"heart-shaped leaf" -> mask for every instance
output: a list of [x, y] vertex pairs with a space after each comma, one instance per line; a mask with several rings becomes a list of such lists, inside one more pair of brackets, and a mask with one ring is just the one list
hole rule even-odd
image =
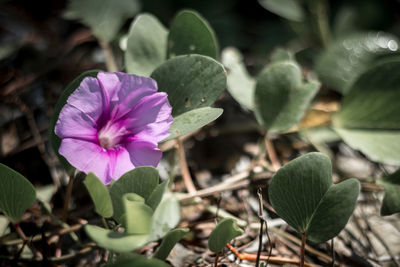
[[92, 70], [83, 73], [73, 80], [66, 88], [60, 96], [54, 108], [52, 117], [50, 119], [49, 125], [48, 129], [49, 141], [53, 149], [57, 156], [69, 175], [72, 175], [76, 169], [70, 165], [66, 159], [58, 153], [59, 148], [61, 143], [61, 139], [56, 135], [54, 131], [55, 127], [57, 121], [61, 110], [67, 102], [68, 97], [78, 88], [84, 78], [89, 77], [97, 77], [98, 70]]
[[171, 115], [176, 116], [196, 108], [205, 107], [212, 105], [226, 87], [226, 76], [223, 66], [212, 58], [200, 55], [187, 55], [173, 58], [167, 61], [157, 68], [150, 76], [157, 81], [159, 90], [167, 93], [169, 101], [173, 109]]
[[185, 234], [189, 232], [189, 228], [178, 228], [180, 229], [175, 229], [167, 233], [167, 234], [163, 239], [160, 245], [160, 246], [154, 254], [153, 258], [157, 258], [161, 260], [165, 260], [168, 256], [170, 252], [177, 242], [179, 242]]
[[314, 242], [324, 242], [336, 236], [345, 226], [355, 207], [356, 202], [360, 189], [359, 181], [355, 179], [350, 179], [338, 184], [333, 184], [332, 179], [332, 172], [330, 159], [322, 153], [309, 153], [290, 162], [281, 168], [274, 176], [269, 187], [269, 196], [271, 204], [279, 216], [300, 233], [305, 232], [308, 239]]
[[381, 215], [384, 216], [391, 215], [395, 213], [399, 213], [400, 211], [400, 169], [397, 170], [397, 171], [392, 174], [388, 176], [383, 177], [377, 181], [379, 185], [383, 186], [385, 189], [385, 196], [384, 196], [381, 208]]
[[155, 188], [157, 187], [159, 179], [158, 173], [156, 169], [152, 167], [138, 167], [120, 177], [115, 183], [113, 183], [110, 189], [110, 194], [114, 210], [114, 218], [118, 221], [120, 221], [120, 217], [125, 213], [125, 209], [122, 196], [127, 193], [134, 193], [142, 197], [147, 200]]
[[294, 21], [303, 21], [304, 19], [304, 11], [299, 0], [259, 0], [258, 2], [266, 9], [286, 19]]
[[202, 127], [215, 120], [222, 114], [223, 110], [219, 108], [204, 107], [202, 108], [195, 109], [184, 113], [175, 117], [173, 122], [170, 127], [171, 134], [163, 141], [171, 140], [196, 130]]
[[181, 55], [192, 54], [198, 54], [208, 56], [217, 59], [218, 55], [218, 43], [214, 32], [208, 23], [201, 15], [194, 11], [188, 10], [183, 10], [175, 16], [170, 27], [170, 31], [168, 37], [168, 57], [170, 58]]
[[137, 75], [148, 76], [160, 65], [166, 60], [167, 40], [168, 31], [155, 17], [149, 14], [141, 14], [135, 18], [131, 25], [127, 41], [127, 48], [125, 52], [125, 62], [128, 73], [131, 73]]
[[243, 234], [243, 230], [238, 227], [236, 222], [234, 219], [230, 218], [226, 218], [222, 220], [221, 220], [212, 232], [209, 237], [208, 245], [210, 250], [214, 252], [214, 253], [218, 253], [222, 251], [224, 248], [231, 240], [240, 235]]
[[153, 211], [149, 206], [145, 204], [145, 199], [137, 194], [133, 193], [128, 193], [123, 195], [122, 199], [124, 204], [124, 213], [122, 217], [123, 224], [125, 228], [127, 234], [144, 235], [149, 235], [151, 231], [151, 226]]
[[282, 109], [287, 103], [289, 100], [289, 96], [295, 89], [300, 87], [302, 79], [302, 75], [301, 70], [296, 63], [289, 61], [280, 61], [270, 65], [262, 70], [258, 76], [255, 90], [254, 107], [256, 116], [261, 125], [267, 129], [269, 129], [277, 118]]
[[351, 90], [350, 86], [357, 78], [363, 72], [376, 62], [376, 60], [384, 56], [393, 54], [398, 52], [399, 44], [399, 39], [395, 36], [387, 33], [377, 32], [371, 32], [367, 33], [355, 33], [338, 40], [331, 44], [318, 60], [316, 64], [316, 69], [321, 80], [325, 84], [345, 94]]
[[140, 1], [136, 0], [115, 0], [111, 1], [105, 0], [69, 0], [69, 4], [65, 13], [64, 16], [69, 19], [79, 20], [84, 24], [92, 29], [94, 35], [101, 40], [108, 42], [113, 40], [125, 21], [127, 19], [134, 16], [141, 9]]
[[108, 190], [106, 186], [98, 178], [95, 174], [89, 173], [86, 177], [83, 183], [84, 183], [88, 191], [95, 206], [95, 211], [101, 216], [105, 218], [113, 217], [113, 208], [111, 198]]
[[11, 221], [15, 223], [19, 221], [21, 217], [28, 207], [32, 205], [36, 198], [36, 193], [34, 188], [32, 184], [24, 177], [19, 173], [8, 167], [0, 163], [0, 209]]

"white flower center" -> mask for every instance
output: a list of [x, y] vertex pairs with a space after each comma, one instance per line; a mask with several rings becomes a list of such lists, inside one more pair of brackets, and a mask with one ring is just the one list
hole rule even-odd
[[127, 130], [123, 127], [119, 126], [119, 125], [112, 122], [113, 121], [108, 121], [107, 124], [102, 127], [98, 133], [98, 139], [101, 147], [105, 148], [103, 149], [108, 149], [118, 147], [123, 138], [127, 133]]

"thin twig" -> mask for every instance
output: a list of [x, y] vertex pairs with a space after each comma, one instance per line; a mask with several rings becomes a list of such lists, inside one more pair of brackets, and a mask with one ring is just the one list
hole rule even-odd
[[28, 245], [32, 252], [35, 256], [36, 257], [41, 259], [42, 258], [43, 258], [42, 254], [38, 251], [37, 250], [27, 238], [25, 234], [21, 228], [19, 223], [15, 223], [14, 225], [17, 233], [23, 241], [23, 243]]
[[304, 267], [305, 256], [305, 252], [306, 238], [306, 234], [304, 231], [302, 234], [302, 238], [300, 254], [300, 267]]
[[217, 267], [218, 266], [219, 254], [220, 253], [217, 253], [214, 261], [214, 267]]
[[263, 236], [263, 226], [265, 221], [264, 219], [263, 206], [262, 193], [262, 189], [260, 188], [258, 188], [257, 195], [258, 195], [259, 205], [259, 220], [260, 224], [259, 239], [259, 245], [257, 253], [256, 263], [255, 266], [258, 267], [259, 265], [261, 252], [262, 248]]
[[71, 175], [70, 176], [69, 181], [67, 186], [65, 199], [64, 202], [62, 216], [62, 220], [66, 222], [68, 214], [69, 207], [69, 203], [71, 198], [73, 185], [75, 175], [73, 174]]
[[180, 166], [183, 179], [184, 183], [189, 194], [196, 194], [197, 191], [194, 184], [189, 171], [186, 159], [183, 145], [182, 141], [178, 138], [177, 137], [176, 141], [178, 145], [178, 148], [180, 160]]
[[274, 167], [275, 171], [277, 171], [281, 166], [280, 162], [279, 161], [273, 144], [270, 139], [269, 139], [267, 134], [266, 133], [264, 138], [265, 142], [266, 150], [268, 154], [268, 155], [273, 167]]
[[105, 54], [106, 64], [107, 71], [112, 72], [117, 72], [118, 70], [117, 64], [116, 64], [114, 55], [111, 47], [108, 42], [99, 41], [101, 42], [99, 42]]
[[335, 266], [335, 255], [334, 242], [334, 238], [332, 238], [331, 241], [331, 256], [332, 260], [331, 265], [333, 267]]

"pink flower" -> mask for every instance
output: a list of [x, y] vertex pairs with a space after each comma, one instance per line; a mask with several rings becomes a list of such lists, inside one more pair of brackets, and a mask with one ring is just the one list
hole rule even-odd
[[106, 184], [138, 166], [157, 166], [162, 154], [158, 147], [158, 143], [169, 135], [169, 127], [172, 122], [171, 109], [166, 93], [157, 91], [157, 84], [153, 79], [124, 73], [113, 73], [99, 72], [97, 78], [87, 77], [82, 81], [80, 85], [69, 97], [66, 104], [62, 109], [55, 127], [55, 132], [62, 140], [59, 150], [60, 154], [65, 157], [72, 166], [85, 173], [93, 172]]

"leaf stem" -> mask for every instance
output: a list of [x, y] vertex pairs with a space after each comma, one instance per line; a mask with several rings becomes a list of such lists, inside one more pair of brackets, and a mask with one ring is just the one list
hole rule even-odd
[[117, 72], [118, 70], [117, 64], [116, 63], [114, 54], [111, 47], [108, 42], [100, 41], [99, 42], [99, 43], [105, 54], [106, 65], [107, 71], [112, 72]]
[[177, 137], [176, 141], [178, 145], [178, 150], [180, 159], [180, 163], [181, 171], [184, 183], [187, 190], [189, 194], [196, 194], [197, 191], [194, 184], [189, 171], [185, 155], [183, 144], [179, 137], [178, 139]]
[[306, 238], [306, 234], [304, 231], [302, 234], [302, 238], [300, 254], [300, 267], [304, 267], [305, 257], [305, 252]]
[[217, 253], [214, 261], [214, 267], [217, 267], [218, 265], [219, 257], [219, 253]]
[[64, 201], [62, 216], [62, 220], [66, 222], [68, 214], [69, 207], [69, 203], [71, 198], [72, 193], [72, 189], [75, 176], [72, 174], [70, 176], [66, 191], [66, 195]]
[[270, 139], [269, 139], [267, 134], [266, 133], [264, 138], [265, 142], [266, 150], [267, 151], [269, 158], [275, 171], [277, 171], [281, 166], [281, 165], [279, 161], [273, 144]]

